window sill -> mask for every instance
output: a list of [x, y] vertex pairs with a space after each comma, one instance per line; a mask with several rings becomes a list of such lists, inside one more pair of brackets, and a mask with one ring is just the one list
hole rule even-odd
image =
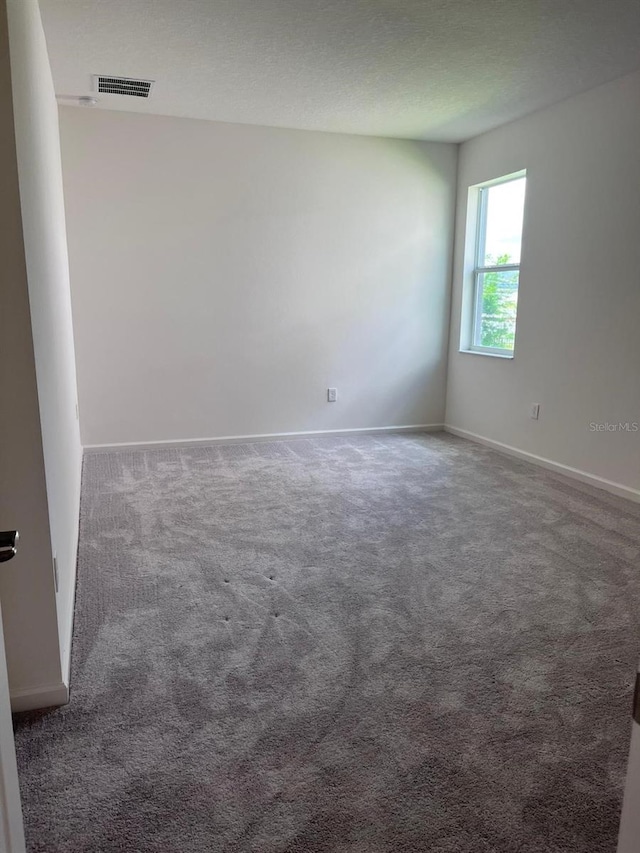
[[506, 360], [513, 360], [515, 355], [511, 354], [502, 354], [498, 353], [486, 352], [480, 350], [466, 349], [460, 349], [459, 353], [463, 354], [467, 354], [486, 357], [495, 358]]

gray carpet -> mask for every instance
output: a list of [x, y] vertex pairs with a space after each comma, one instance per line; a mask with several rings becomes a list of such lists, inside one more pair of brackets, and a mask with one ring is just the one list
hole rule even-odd
[[88, 456], [85, 462], [71, 704], [65, 709], [16, 717], [17, 746], [29, 850], [50, 853], [205, 853], [399, 853], [404, 850], [437, 853], [614, 853], [629, 734], [632, 684], [640, 651], [640, 507], [455, 438], [441, 434], [321, 439]]

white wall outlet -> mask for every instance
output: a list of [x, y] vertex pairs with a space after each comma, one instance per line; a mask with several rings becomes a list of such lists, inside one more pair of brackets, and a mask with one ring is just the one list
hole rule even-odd
[[530, 406], [530, 417], [533, 419], [538, 420], [540, 411], [540, 404], [532, 403]]
[[57, 559], [57, 557], [54, 553], [53, 560], [54, 580], [55, 588], [55, 592], [58, 593], [59, 591], [59, 573]]
[[75, 408], [75, 414], [76, 420], [79, 420], [79, 407], [77, 402], [76, 401]]
[[327, 391], [327, 401], [330, 402], [336, 402], [337, 400], [337, 388], [328, 388]]

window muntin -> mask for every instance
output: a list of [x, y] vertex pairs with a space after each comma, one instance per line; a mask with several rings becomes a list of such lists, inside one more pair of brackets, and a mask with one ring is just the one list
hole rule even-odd
[[478, 194], [478, 224], [474, 265], [474, 304], [471, 349], [482, 352], [511, 356], [514, 351], [526, 179], [523, 174], [480, 187]]

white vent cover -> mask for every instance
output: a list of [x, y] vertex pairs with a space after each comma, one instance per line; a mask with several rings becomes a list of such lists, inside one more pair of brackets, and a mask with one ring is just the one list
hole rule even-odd
[[99, 93], [104, 93], [146, 98], [150, 96], [154, 81], [112, 76], [96, 75], [94, 77], [95, 90]]

